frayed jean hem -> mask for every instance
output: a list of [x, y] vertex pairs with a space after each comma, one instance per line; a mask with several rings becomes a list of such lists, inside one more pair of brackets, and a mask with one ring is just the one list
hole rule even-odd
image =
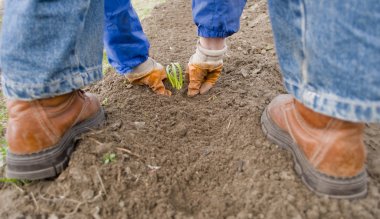
[[82, 72], [72, 72], [63, 77], [41, 84], [25, 83], [21, 83], [18, 81], [14, 81], [7, 79], [2, 73], [2, 87], [3, 93], [7, 99], [15, 99], [28, 101], [38, 99], [53, 97], [72, 92], [99, 80], [103, 77], [102, 71], [102, 67], [100, 64], [99, 66], [88, 68]]
[[380, 101], [366, 101], [337, 96], [337, 95], [329, 93], [311, 91], [310, 89], [304, 88], [302, 90], [300, 85], [294, 82], [285, 80], [284, 84], [288, 92], [291, 94], [299, 101], [316, 112], [336, 118], [343, 120], [354, 122], [369, 123], [380, 123]]
[[232, 31], [224, 31], [214, 30], [203, 27], [198, 27], [198, 35], [199, 37], [210, 38], [226, 38], [234, 34], [236, 32]]

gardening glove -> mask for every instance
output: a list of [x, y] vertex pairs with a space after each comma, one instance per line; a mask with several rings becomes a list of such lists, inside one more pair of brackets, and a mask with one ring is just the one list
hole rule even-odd
[[165, 87], [163, 83], [163, 80], [167, 78], [165, 69], [162, 65], [158, 63], [153, 59], [149, 57], [148, 60], [133, 69], [132, 72], [128, 73], [126, 76], [129, 81], [130, 82], [135, 85], [146, 85], [150, 87], [155, 93], [161, 95], [170, 96], [171, 92], [170, 91], [165, 89]]
[[198, 41], [196, 52], [190, 59], [188, 64], [187, 75], [189, 79], [188, 94], [189, 98], [195, 96], [199, 94], [204, 94], [208, 92], [215, 84], [219, 77], [222, 71], [223, 65], [223, 58], [227, 50], [227, 46], [221, 50], [209, 50], [202, 47]]

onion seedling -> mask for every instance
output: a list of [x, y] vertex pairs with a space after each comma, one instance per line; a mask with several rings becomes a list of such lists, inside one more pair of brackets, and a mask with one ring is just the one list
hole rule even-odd
[[182, 88], [183, 84], [183, 72], [180, 64], [178, 63], [172, 63], [166, 67], [166, 73], [169, 80], [173, 88], [179, 90]]
[[116, 160], [116, 154], [114, 153], [108, 153], [104, 155], [103, 158], [103, 163], [106, 164], [113, 162]]

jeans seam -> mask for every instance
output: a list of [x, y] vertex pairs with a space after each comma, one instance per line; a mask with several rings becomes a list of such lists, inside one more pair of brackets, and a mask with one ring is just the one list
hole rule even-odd
[[[355, 122], [366, 122], [371, 123], [380, 121], [380, 115], [379, 111], [380, 107], [380, 101], [361, 101], [357, 99], [350, 99], [333, 95], [322, 91], [317, 93], [313, 91], [307, 89], [307, 87], [301, 87], [302, 85], [295, 83], [291, 81], [284, 80], [286, 89], [297, 99], [310, 108], [317, 112], [324, 114], [340, 119]], [[351, 109], [345, 113], [341, 113], [337, 108], [338, 104], [342, 104], [349, 105]], [[367, 109], [371, 111], [371, 116], [367, 117], [362, 113], [356, 113], [354, 110], [358, 107], [362, 109]]]
[[[79, 68], [80, 66], [80, 61], [79, 57], [77, 53], [77, 45], [79, 40], [80, 34], [77, 34], [77, 37], [75, 41], [74, 54], [76, 60], [77, 66], [75, 67]], [[83, 32], [86, 20], [84, 18], [80, 25], [80, 27], [78, 31], [79, 32]], [[89, 8], [90, 8], [91, 3], [89, 0], [88, 6], [85, 11], [83, 17], [86, 18], [88, 13]]]
[[308, 60], [306, 46], [306, 35], [307, 27], [306, 12], [306, 8], [304, 0], [301, 0], [300, 2], [301, 22], [301, 32], [302, 36], [301, 37], [302, 49], [303, 57], [301, 66], [302, 80], [302, 87], [301, 91], [303, 91], [308, 83]]
[[222, 30], [222, 31], [212, 29], [208, 29], [210, 28], [200, 26], [199, 28], [198, 26], [198, 35], [202, 37], [209, 38], [225, 38], [231, 35], [231, 32], [226, 31]]
[[[358, 100], [349, 100], [346, 98], [344, 98], [333, 95], [323, 92], [318, 92], [318, 96], [323, 97], [321, 98], [326, 98], [333, 101], [349, 104], [358, 105], [368, 105], [363, 102]], [[286, 83], [292, 86], [298, 87], [300, 90], [300, 96], [304, 96], [304, 93], [306, 92], [310, 92], [317, 93], [315, 92], [307, 90], [307, 88], [303, 89], [300, 89], [303, 87], [299, 87], [299, 84], [294, 82], [285, 80], [285, 84]], [[369, 101], [371, 102], [375, 102], [375, 104], [371, 105], [371, 106], [375, 107], [378, 103], [380, 106], [380, 101]], [[306, 100], [308, 99], [306, 98], [301, 98]]]
[[216, 4], [216, 0], [213, 1], [213, 7], [214, 5], [213, 10], [214, 8], [212, 18], [211, 22], [213, 26], [214, 24], [214, 23], [216, 11], [217, 10], [215, 6]]

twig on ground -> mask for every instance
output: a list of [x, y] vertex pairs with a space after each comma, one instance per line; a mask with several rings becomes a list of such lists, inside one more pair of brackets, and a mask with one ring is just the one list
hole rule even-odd
[[50, 202], [68, 201], [71, 202], [76, 203], [80, 203], [82, 202], [74, 199], [69, 199], [64, 196], [60, 196], [57, 198], [47, 198], [41, 195], [38, 197], [41, 198], [43, 200]]
[[98, 194], [99, 195], [97, 195], [92, 199], [86, 202], [89, 203], [93, 203], [94, 202], [102, 196], [102, 191], [100, 190]]
[[230, 127], [231, 123], [231, 119], [229, 119], [229, 122], [227, 126], [227, 131]]
[[85, 203], [81, 202], [77, 204], [75, 208], [72, 212], [65, 214], [68, 215], [73, 215], [78, 212], [79, 209], [82, 204], [83, 204]]
[[117, 176], [117, 181], [119, 185], [120, 182], [121, 172], [121, 168], [120, 170], [119, 168]]
[[100, 214], [99, 216], [100, 209], [98, 205], [97, 208], [96, 206], [93, 212], [92, 215], [95, 219], [101, 219]]
[[130, 150], [123, 148], [117, 147], [116, 149], [124, 152], [129, 154], [130, 155], [134, 156], [138, 158], [141, 158], [141, 156], [130, 151]]
[[239, 160], [238, 163], [238, 172], [244, 172], [244, 166], [245, 162], [243, 160]]
[[20, 187], [14, 183], [11, 184], [22, 193], [25, 193], [25, 191]]
[[158, 170], [162, 167], [158, 166], [147, 165], [148, 168], [152, 170]]
[[[47, 198], [41, 195], [38, 197], [41, 199], [48, 202], [55, 202], [53, 203], [65, 201], [71, 202], [76, 204], [74, 210], [68, 213], [64, 213], [64, 214], [69, 215], [73, 215], [78, 212], [79, 209], [81, 205], [88, 203], [92, 203], [98, 200], [102, 195], [102, 191], [98, 191], [100, 192], [92, 199], [87, 201], [80, 201], [72, 199], [69, 199], [64, 196], [60, 196], [57, 198]], [[36, 205], [38, 210], [38, 206], [35, 198], [34, 197], [33, 193], [31, 193], [32, 198]], [[101, 183], [102, 185], [102, 180]]]
[[71, 202], [76, 203], [76, 206], [73, 211], [72, 211], [68, 213], [64, 213], [67, 215], [72, 215], [76, 213], [79, 209], [79, 207], [83, 204], [85, 203], [83, 202], [81, 202], [77, 200], [72, 199], [68, 199], [64, 197], [66, 196], [59, 196], [58, 198], [52, 197], [54, 198], [45, 198], [44, 196], [40, 195], [39, 198], [45, 201], [50, 202], [54, 202], [54, 203], [63, 201], [67, 201]]
[[105, 143], [102, 143], [97, 140], [93, 138], [90, 138], [90, 139], [99, 145], [103, 145]]
[[36, 209], [37, 212], [39, 210], [39, 206], [33, 193], [32, 191], [30, 194], [35, 205]]
[[212, 100], [214, 100], [218, 97], [216, 96], [222, 93], [220, 92], [217, 93], [213, 95], [209, 98], [206, 100], [208, 102]]
[[89, 128], [90, 131], [92, 131], [87, 134], [88, 135], [97, 135], [104, 132], [106, 130], [104, 129], [99, 129], [101, 130], [93, 129]]
[[208, 102], [217, 98], [217, 96], [215, 95], [213, 95], [206, 100]]
[[97, 176], [100, 182], [102, 189], [105, 194], [106, 196], [107, 194], [107, 193], [104, 185], [101, 177], [98, 171], [99, 170], [96, 170]]

